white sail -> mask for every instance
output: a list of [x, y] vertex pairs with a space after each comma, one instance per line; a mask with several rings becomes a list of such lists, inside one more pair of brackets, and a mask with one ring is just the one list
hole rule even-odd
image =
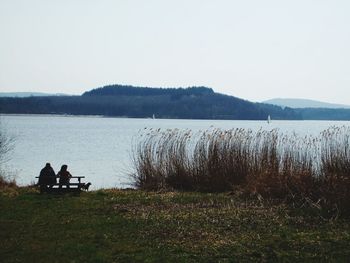
[[268, 115], [267, 122], [267, 123], [271, 123], [271, 119], [270, 115]]

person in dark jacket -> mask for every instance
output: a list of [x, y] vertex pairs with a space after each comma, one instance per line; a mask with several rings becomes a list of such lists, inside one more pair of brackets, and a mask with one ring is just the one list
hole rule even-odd
[[68, 170], [67, 171], [68, 166], [66, 165], [62, 165], [60, 170], [57, 175], [59, 178], [59, 182], [60, 186], [59, 186], [61, 189], [62, 185], [66, 185], [67, 188], [69, 188], [69, 183], [70, 179], [72, 176]]
[[45, 189], [49, 186], [51, 189], [53, 185], [56, 184], [56, 175], [53, 169], [50, 164], [51, 163], [46, 163], [45, 167], [41, 170], [39, 176], [39, 180], [38, 185], [39, 183], [41, 190]]

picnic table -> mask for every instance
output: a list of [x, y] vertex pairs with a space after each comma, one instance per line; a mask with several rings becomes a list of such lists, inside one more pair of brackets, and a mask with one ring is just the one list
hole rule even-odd
[[[37, 184], [40, 188], [40, 193], [46, 192], [47, 193], [80, 193], [82, 189], [85, 189], [86, 184], [81, 182], [81, 179], [86, 177], [84, 176], [74, 176], [70, 177], [70, 179], [69, 183], [65, 184], [60, 184], [57, 179], [59, 179], [59, 177], [55, 176], [57, 177], [54, 177], [56, 180], [56, 183], [52, 184], [43, 183]], [[44, 179], [46, 178], [51, 179], [53, 178], [53, 177], [54, 176], [47, 176], [43, 177], [40, 177]], [[76, 179], [75, 182], [72, 182], [72, 179]], [[39, 178], [39, 176], [38, 176], [34, 178]]]

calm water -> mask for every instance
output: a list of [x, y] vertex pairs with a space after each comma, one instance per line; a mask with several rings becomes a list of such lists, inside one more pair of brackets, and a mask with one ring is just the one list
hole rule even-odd
[[177, 120], [145, 119], [112, 118], [94, 117], [76, 117], [41, 115], [1, 115], [1, 122], [8, 132], [16, 137], [16, 144], [10, 160], [6, 165], [7, 169], [16, 175], [17, 182], [22, 185], [28, 184], [32, 182], [46, 162], [50, 162], [57, 173], [62, 164], [67, 164], [70, 172], [74, 175], [86, 175], [86, 181], [91, 181], [94, 189], [112, 187], [128, 187], [131, 181], [128, 175], [132, 172], [132, 165], [131, 161], [132, 145], [137, 142], [138, 133], [146, 128], [168, 128], [191, 129], [195, 131], [216, 128], [228, 129], [235, 128], [249, 128], [255, 130], [260, 128], [270, 130], [278, 127], [282, 132], [295, 132], [301, 135], [310, 134], [316, 135], [323, 130], [333, 125], [340, 126], [345, 125], [350, 127], [350, 122], [310, 121], [273, 121], [269, 124], [265, 121], [224, 121], [202, 120]]

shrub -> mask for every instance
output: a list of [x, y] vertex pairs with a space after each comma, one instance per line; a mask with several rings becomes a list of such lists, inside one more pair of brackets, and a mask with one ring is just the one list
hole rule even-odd
[[15, 179], [11, 179], [11, 175], [10, 177], [7, 172], [6, 173], [2, 167], [10, 158], [10, 153], [13, 149], [14, 145], [14, 137], [7, 134], [2, 122], [0, 118], [0, 188], [6, 188], [17, 187]]

